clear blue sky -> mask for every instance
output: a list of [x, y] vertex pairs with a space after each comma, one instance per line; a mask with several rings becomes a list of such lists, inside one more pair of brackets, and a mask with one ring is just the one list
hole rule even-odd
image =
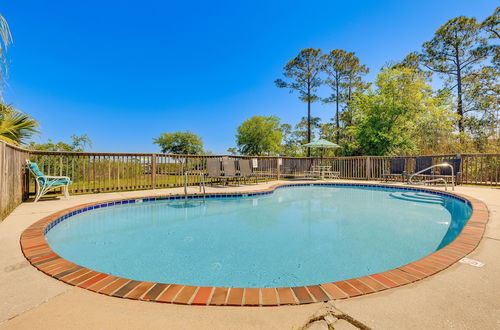
[[[481, 20], [492, 13], [498, 2], [486, 0], [362, 1], [184, 1], [35, 1], [1, 1], [0, 11], [9, 22], [15, 45], [9, 49], [10, 74], [4, 100], [39, 119], [43, 134], [35, 141], [67, 141], [72, 134], [88, 134], [94, 142], [93, 151], [106, 152], [154, 152], [160, 150], [151, 141], [163, 132], [189, 130], [202, 136], [206, 149], [223, 154], [227, 148], [235, 145], [235, 130], [240, 123], [253, 115], [277, 115], [285, 122], [296, 124], [306, 113], [306, 105], [298, 100], [296, 95], [275, 87], [274, 80], [281, 77], [283, 65], [303, 48], [314, 47], [327, 51], [337, 48], [354, 51], [371, 70], [369, 81], [388, 60], [401, 60], [409, 52], [420, 49], [422, 42], [431, 39], [435, 30], [449, 19], [461, 15], [474, 16]], [[314, 103], [311, 113], [326, 120], [333, 116], [333, 106]]]

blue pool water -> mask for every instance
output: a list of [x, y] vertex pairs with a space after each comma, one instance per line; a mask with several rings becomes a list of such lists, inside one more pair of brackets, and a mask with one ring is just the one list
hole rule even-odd
[[311, 285], [356, 277], [388, 270], [422, 258], [452, 241], [472, 213], [467, 202], [451, 197], [414, 191], [375, 187], [303, 186], [278, 189], [272, 194], [248, 197], [210, 198], [203, 200], [168, 200], [111, 206], [75, 215], [53, 227], [46, 235], [47, 241], [55, 252], [74, 263], [102, 272], [135, 280], [203, 286], [242, 287], [271, 287]]

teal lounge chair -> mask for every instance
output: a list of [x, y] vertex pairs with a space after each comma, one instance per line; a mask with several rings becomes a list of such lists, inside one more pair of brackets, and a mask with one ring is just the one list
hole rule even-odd
[[64, 187], [64, 194], [67, 199], [69, 196], [68, 187], [72, 182], [69, 177], [65, 176], [48, 176], [43, 174], [36, 163], [27, 160], [27, 166], [30, 171], [35, 178], [35, 180], [37, 187], [36, 192], [35, 203], [44, 195], [50, 190], [60, 187]]

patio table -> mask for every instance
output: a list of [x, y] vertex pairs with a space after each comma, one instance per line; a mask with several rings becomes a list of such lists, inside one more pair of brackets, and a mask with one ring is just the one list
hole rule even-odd
[[326, 178], [324, 177], [333, 178], [337, 178], [340, 176], [340, 172], [336, 171], [332, 171], [332, 166], [328, 165], [319, 165], [315, 166], [312, 166], [312, 170], [307, 173], [312, 177], [316, 177], [323, 180]]

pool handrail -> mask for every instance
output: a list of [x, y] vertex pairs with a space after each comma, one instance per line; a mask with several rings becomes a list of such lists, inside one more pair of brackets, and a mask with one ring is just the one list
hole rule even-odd
[[193, 174], [198, 174], [200, 175], [199, 188], [199, 192], [203, 194], [203, 198], [205, 201], [206, 192], [205, 185], [206, 187], [205, 180], [205, 175], [207, 174], [202, 171], [198, 170], [186, 170], [184, 173], [184, 178], [183, 182], [184, 190], [184, 196], [186, 200], [188, 197], [188, 189], [187, 191], [188, 183], [188, 175]]
[[417, 182], [413, 182], [413, 178], [418, 175], [422, 173], [424, 173], [432, 169], [432, 168], [441, 167], [447, 167], [451, 168], [451, 176], [452, 190], [454, 190], [455, 183], [454, 176], [454, 169], [452, 165], [448, 163], [442, 163], [438, 164], [432, 165], [428, 167], [410, 175], [408, 183], [411, 184], [415, 185], [434, 182], [443, 182], [445, 186], [445, 191], [447, 191], [447, 182], [444, 178], [440, 178], [424, 180]]

